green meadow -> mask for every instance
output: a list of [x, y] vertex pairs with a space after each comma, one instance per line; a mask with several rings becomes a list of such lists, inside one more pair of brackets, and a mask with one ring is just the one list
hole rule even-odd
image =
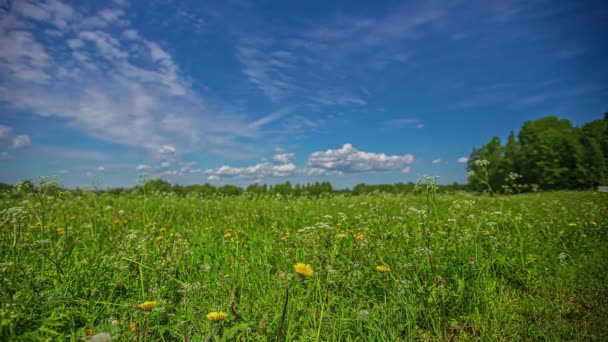
[[[355, 196], [335, 194], [316, 197], [271, 195], [207, 196], [136, 192], [122, 195], [39, 191], [25, 195], [4, 195], [0, 209], [0, 341], [108, 341], [107, 333], [115, 341], [392, 341], [604, 340], [608, 334], [608, 193], [591, 192], [553, 192], [490, 196], [459, 192], [436, 195], [433, 183], [426, 183], [418, 192], [401, 195], [376, 194]], [[302, 262], [309, 271], [305, 276], [297, 273], [294, 264]]]

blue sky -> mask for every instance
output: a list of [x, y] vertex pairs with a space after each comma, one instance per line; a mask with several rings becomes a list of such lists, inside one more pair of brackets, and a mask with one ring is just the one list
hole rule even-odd
[[111, 187], [136, 185], [142, 175], [182, 184], [202, 183], [225, 184], [330, 181], [339, 189], [361, 183], [387, 183], [415, 181], [425, 175], [438, 176], [441, 183], [466, 182], [465, 160], [472, 150], [496, 135], [503, 139], [525, 121], [551, 114], [566, 118], [578, 125], [601, 117], [608, 108], [608, 44], [600, 37], [607, 36], [608, 7], [601, 2], [569, 1], [336, 1], [165, 1], [63, 2], [56, 0], [10, 1], [0, 12], [0, 181], [9, 183], [46, 176], [57, 176], [69, 187]]

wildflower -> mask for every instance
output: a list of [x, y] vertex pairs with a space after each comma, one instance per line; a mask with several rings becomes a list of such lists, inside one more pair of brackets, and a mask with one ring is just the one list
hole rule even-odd
[[337, 236], [340, 238], [345, 238], [346, 236], [346, 234], [342, 233], [341, 233]]
[[65, 229], [63, 228], [57, 228], [56, 232], [57, 232], [58, 235], [64, 235], [65, 233]]
[[308, 277], [312, 276], [314, 272], [313, 271], [312, 267], [310, 265], [302, 263], [296, 263], [294, 266], [294, 268], [295, 272], [303, 276]]
[[164, 228], [160, 228], [159, 231], [160, 232], [165, 232], [166, 230], [166, 228], [162, 227]]
[[229, 238], [233, 235], [229, 232], [228, 232], [224, 234], [224, 238]]
[[104, 333], [99, 333], [93, 336], [92, 337], [89, 341], [90, 342], [112, 342], [112, 338], [110, 334], [108, 333], [102, 332]]
[[138, 305], [139, 308], [145, 311], [150, 311], [154, 309], [158, 303], [159, 302], [153, 301], [147, 301]]
[[228, 314], [223, 312], [210, 312], [206, 317], [210, 320], [214, 322], [218, 322], [223, 320], [227, 318], [228, 316]]
[[360, 320], [364, 320], [368, 318], [370, 314], [369, 311], [365, 310], [360, 310], [358, 315], [358, 319]]
[[597, 226], [597, 223], [594, 221], [589, 222], [594, 226]]
[[136, 331], [136, 323], [134, 322], [130, 322], [129, 327], [130, 330], [134, 332]]
[[363, 240], [365, 237], [365, 235], [361, 233], [362, 234], [358, 234], [357, 236], [355, 236], [356, 239]]
[[578, 225], [575, 223], [569, 223], [568, 226], [571, 227], [575, 227]]
[[96, 334], [96, 333], [95, 329], [91, 328], [87, 330], [87, 335], [92, 336]]
[[481, 232], [485, 235], [489, 235], [491, 234], [490, 230], [486, 229], [485, 229]]
[[157, 242], [159, 242], [163, 240], [165, 238], [163, 236], [159, 236], [154, 240]]
[[386, 272], [390, 271], [390, 268], [384, 265], [380, 265], [376, 267], [376, 269], [382, 272]]

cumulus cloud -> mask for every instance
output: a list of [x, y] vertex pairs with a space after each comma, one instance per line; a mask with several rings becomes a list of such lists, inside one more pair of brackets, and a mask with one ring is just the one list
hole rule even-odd
[[31, 141], [28, 135], [18, 135], [14, 137], [12, 141], [12, 145], [13, 149], [23, 149], [31, 146]]
[[147, 171], [151, 169], [152, 168], [148, 165], [144, 164], [140, 164], [136, 166], [136, 170], [139, 171]]
[[10, 144], [11, 147], [16, 150], [27, 148], [31, 146], [31, 141], [28, 135], [20, 134], [16, 135], [11, 127], [4, 125], [0, 125], [0, 142], [4, 142]]
[[266, 177], [285, 177], [293, 175], [296, 170], [296, 166], [291, 163], [276, 165], [268, 162], [265, 162], [254, 165], [245, 167], [232, 167], [224, 165], [216, 169], [208, 169], [203, 172], [205, 175], [221, 177], [238, 177], [254, 179], [260, 179]]
[[161, 156], [171, 156], [175, 155], [176, 151], [176, 150], [173, 146], [169, 145], [163, 145], [157, 149], [157, 153]]
[[469, 158], [464, 156], [457, 159], [458, 164], [459, 163], [467, 163], [469, 160]]
[[376, 153], [360, 151], [355, 148], [350, 144], [345, 144], [339, 149], [313, 152], [309, 157], [308, 162], [308, 167], [316, 173], [321, 173], [320, 170], [333, 171], [337, 171], [347, 173], [400, 170], [406, 173], [410, 171], [408, 165], [414, 163], [414, 156], [410, 154], [400, 155], [387, 155], [383, 153]]
[[295, 153], [278, 153], [273, 156], [273, 160], [278, 163], [284, 163], [282, 164], [288, 163], [295, 157]]
[[441, 158], [437, 158], [437, 159], [432, 160], [432, 164], [438, 164], [442, 162], [442, 159]]
[[103, 172], [105, 171], [105, 167], [102, 165], [98, 166], [94, 169], [94, 171], [99, 172]]

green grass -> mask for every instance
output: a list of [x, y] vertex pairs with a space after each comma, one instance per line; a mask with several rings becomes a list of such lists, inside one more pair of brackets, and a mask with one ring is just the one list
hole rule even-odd
[[[608, 335], [608, 211], [608, 195], [588, 192], [565, 192], [489, 197], [464, 193], [434, 197], [430, 195], [329, 196], [320, 198], [242, 197], [217, 198], [179, 197], [168, 195], [69, 195], [57, 196], [35, 195], [2, 201], [0, 209], [0, 341], [86, 340], [89, 332], [109, 332], [115, 341], [200, 341], [211, 335], [214, 340], [275, 341], [323, 341], [494, 340], [605, 340]], [[295, 262], [305, 262], [315, 269], [312, 277], [301, 277], [293, 271]], [[211, 323], [205, 316], [212, 311], [227, 312], [230, 317], [220, 323]], [[136, 307], [145, 300], [159, 302], [151, 312]], [[279, 333], [287, 290], [289, 294], [283, 332]], [[376, 269], [379, 264], [391, 268], [387, 273]]]

